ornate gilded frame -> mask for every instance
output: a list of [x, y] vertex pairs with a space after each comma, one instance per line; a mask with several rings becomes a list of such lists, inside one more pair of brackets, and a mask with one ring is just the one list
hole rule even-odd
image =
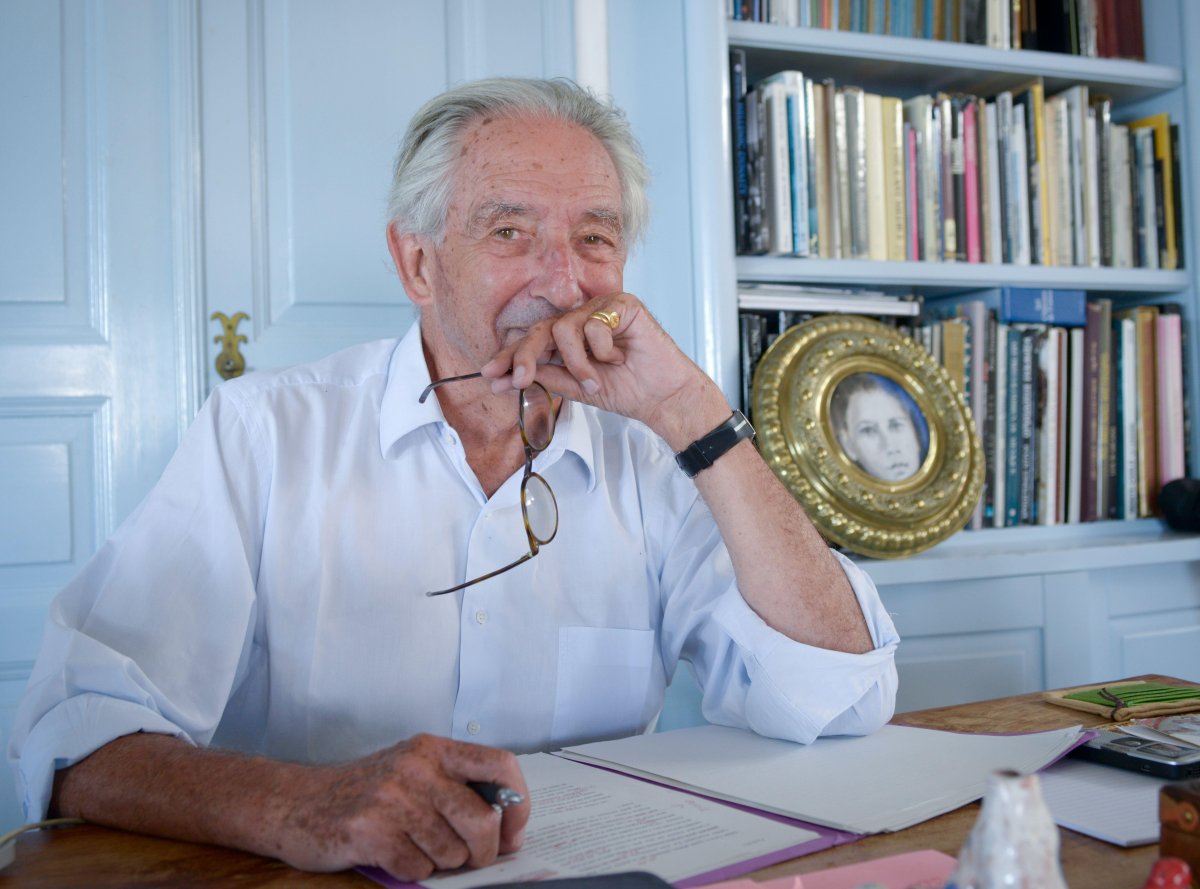
[[[965, 527], [983, 490], [984, 455], [965, 399], [946, 372], [921, 345], [894, 328], [857, 315], [825, 315], [799, 324], [778, 337], [757, 365], [752, 386], [752, 413], [763, 457], [806, 510], [819, 531], [835, 544], [871, 558], [900, 558], [928, 549]], [[855, 374], [878, 375], [901, 387], [916, 405], [927, 424], [928, 440], [919, 467], [904, 479], [888, 481], [862, 469], [845, 450], [832, 425], [830, 406], [836, 388]]]

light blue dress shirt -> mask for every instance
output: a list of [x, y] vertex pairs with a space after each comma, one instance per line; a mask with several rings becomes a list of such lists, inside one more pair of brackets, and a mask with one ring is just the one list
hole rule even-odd
[[565, 404], [552, 444], [534, 464], [554, 489], [561, 514], [558, 535], [537, 557], [496, 578], [440, 598], [424, 595], [506, 565], [528, 550], [518, 503], [519, 471], [487, 499], [436, 399], [416, 402], [429, 377], [416, 324], [404, 338], [359, 345], [311, 365], [241, 378], [218, 387], [198, 415], [155, 489], [52, 604], [41, 651], [16, 717], [9, 750], [28, 818], [39, 818], [47, 807], [54, 770], [74, 763], [117, 737], [140, 730], [297, 761], [326, 761], [363, 755], [423, 731], [523, 752], [635, 733], [653, 724], [680, 658], [691, 663], [703, 692], [707, 719], [805, 743], [821, 733], [869, 733], [892, 716], [895, 694], [895, 630], [868, 577], [842, 558], [877, 648], [859, 656], [799, 645], [767, 627], [743, 601], [714, 519], [664, 443], [641, 424], [577, 404]]

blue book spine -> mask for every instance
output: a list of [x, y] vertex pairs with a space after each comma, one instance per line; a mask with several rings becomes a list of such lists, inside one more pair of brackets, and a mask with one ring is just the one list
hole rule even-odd
[[1000, 287], [959, 294], [952, 298], [956, 300], [980, 299], [988, 308], [997, 312], [997, 319], [1003, 323], [1034, 324], [1047, 324], [1064, 327], [1084, 327], [1086, 323], [1086, 292], [1078, 290]]

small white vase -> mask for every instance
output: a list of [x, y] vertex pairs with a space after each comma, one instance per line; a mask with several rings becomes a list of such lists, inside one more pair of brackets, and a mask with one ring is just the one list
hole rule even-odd
[[1067, 889], [1060, 865], [1058, 830], [1042, 797], [1037, 775], [1020, 775], [1013, 771], [999, 771], [990, 775], [980, 813], [958, 857], [958, 863], [945, 889]]

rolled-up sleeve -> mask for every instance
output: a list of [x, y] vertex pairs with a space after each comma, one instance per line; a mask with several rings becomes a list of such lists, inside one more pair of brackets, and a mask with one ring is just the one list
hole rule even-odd
[[199, 745], [210, 741], [231, 694], [244, 675], [255, 628], [254, 563], [258, 474], [246, 431], [235, 413], [214, 396], [201, 412], [152, 493], [52, 603], [37, 661], [15, 717], [8, 751], [26, 818], [43, 818], [49, 804], [55, 770], [74, 764], [114, 739], [137, 732], [169, 734]]
[[894, 657], [900, 639], [872, 580], [843, 554], [833, 552], [852, 586], [875, 647], [859, 655], [802, 644], [771, 628], [749, 607], [739, 591], [728, 554], [708, 510], [698, 501], [691, 510], [666, 559], [664, 609], [663, 654], [669, 674], [676, 666], [675, 655], [691, 663], [702, 692], [702, 713], [709, 722], [754, 730], [760, 735], [805, 743], [823, 735], [871, 733], [887, 722], [894, 713], [897, 679]]

